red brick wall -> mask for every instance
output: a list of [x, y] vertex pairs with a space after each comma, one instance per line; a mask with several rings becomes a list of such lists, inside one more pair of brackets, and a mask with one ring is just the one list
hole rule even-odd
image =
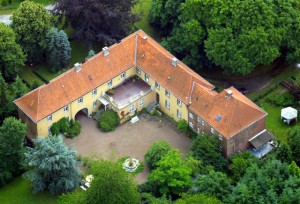
[[25, 123], [27, 126], [27, 137], [31, 139], [36, 137], [37, 133], [37, 125], [33, 122], [32, 121], [21, 109], [18, 109], [18, 113], [19, 117], [23, 123]]

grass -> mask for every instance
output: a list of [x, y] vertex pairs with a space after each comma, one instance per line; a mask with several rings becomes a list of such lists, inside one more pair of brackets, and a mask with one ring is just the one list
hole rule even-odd
[[[12, 0], [12, 3], [5, 6], [0, 6], [0, 15], [12, 14], [14, 10], [18, 8], [18, 7], [22, 1], [20, 0]], [[55, 2], [55, 0], [32, 0], [36, 3], [39, 3], [45, 6], [46, 5], [47, 5], [51, 4]]]
[[0, 203], [3, 204], [40, 204], [55, 204], [57, 199], [57, 197], [50, 194], [51, 193], [44, 192], [36, 194], [32, 194], [31, 189], [30, 183], [20, 177], [15, 179], [15, 180], [1, 188], [0, 189]]
[[22, 79], [29, 85], [31, 86], [35, 80], [36, 81], [41, 85], [44, 83], [37, 75], [33, 73], [32, 68], [28, 66], [24, 67], [23, 71], [19, 74]]
[[151, 26], [148, 21], [149, 14], [151, 6], [152, 0], [142, 0], [133, 8], [133, 12], [136, 14], [140, 14], [139, 15], [141, 19], [139, 22], [135, 23], [135, 26], [144, 31], [153, 38], [157, 41], [160, 42], [161, 40], [161, 38], [155, 29], [151, 27]]

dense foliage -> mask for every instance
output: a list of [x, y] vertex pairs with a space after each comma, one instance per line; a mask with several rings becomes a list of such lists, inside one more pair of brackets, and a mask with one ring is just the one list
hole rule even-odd
[[137, 190], [137, 187], [133, 180], [132, 176], [122, 169], [122, 166], [118, 162], [114, 162], [109, 160], [102, 160], [95, 158], [88, 161], [88, 172], [95, 177], [91, 184], [91, 187], [83, 194], [76, 192], [69, 194], [61, 196], [58, 203], [61, 204], [79, 204], [83, 203], [96, 204], [116, 204], [114, 203], [123, 204], [138, 204], [140, 200], [140, 196]]
[[16, 11], [15, 10], [11, 18], [12, 22], [11, 26], [16, 34], [16, 40], [21, 46], [23, 51], [27, 56], [27, 60], [29, 63], [36, 62], [40, 62], [43, 58], [44, 51], [46, 47], [45, 37], [47, 33], [51, 26], [51, 16], [45, 8], [40, 4], [35, 3], [32, 1], [23, 1], [20, 5]]
[[81, 126], [79, 122], [80, 121], [75, 121], [72, 119], [69, 121], [67, 121], [67, 118], [63, 117], [63, 118], [56, 122], [52, 124], [52, 125], [50, 129], [52, 135], [60, 136], [58, 135], [61, 133], [63, 133], [66, 137], [73, 138], [79, 135], [81, 130]]
[[216, 171], [222, 171], [226, 168], [227, 162], [227, 161], [223, 156], [220, 150], [219, 149], [219, 141], [216, 137], [208, 135], [202, 135], [204, 136], [199, 136], [195, 139], [194, 140], [192, 146], [190, 150], [191, 152], [191, 156], [198, 160], [202, 161], [203, 165], [207, 166], [209, 165], [213, 166]]
[[11, 80], [15, 78], [18, 73], [22, 68], [26, 59], [24, 54], [19, 44], [16, 43], [16, 37], [14, 32], [10, 27], [5, 25], [4, 23], [0, 23], [0, 71], [5, 76], [3, 77], [7, 80]]
[[24, 149], [23, 144], [24, 139], [26, 132], [26, 125], [22, 123], [18, 120], [12, 117], [7, 117], [0, 128], [0, 182], [0, 186], [5, 184], [14, 178], [21, 173], [22, 169], [22, 165]]
[[174, 53], [186, 63], [196, 69], [217, 65], [224, 69], [226, 73], [234, 73], [246, 75], [252, 72], [257, 65], [268, 65], [281, 55], [290, 63], [297, 61], [300, 56], [300, 30], [300, 13], [297, 0], [279, 1], [266, 1], [262, 0], [256, 1], [249, 0], [241, 1], [231, 1], [227, 0], [223, 1], [213, 0], [154, 0], [151, 8], [150, 19], [167, 37], [163, 43], [172, 53]]
[[292, 156], [294, 161], [296, 162], [300, 162], [300, 128], [299, 126], [295, 126], [288, 132], [287, 143], [289, 146], [292, 152]]
[[188, 194], [183, 194], [182, 198], [177, 200], [175, 203], [176, 204], [221, 204], [223, 203], [219, 200], [215, 198], [202, 193], [200, 194], [196, 194], [192, 195]]
[[147, 164], [148, 168], [149, 166], [150, 171], [158, 167], [158, 163], [162, 157], [166, 155], [172, 148], [171, 147], [166, 141], [157, 141], [150, 146], [145, 155], [145, 160]]
[[28, 171], [22, 176], [32, 182], [33, 193], [39, 192], [43, 191], [48, 190], [53, 194], [60, 194], [65, 192], [69, 192], [73, 190], [79, 186], [80, 179], [80, 175], [78, 169], [80, 163], [76, 160], [77, 154], [76, 152], [68, 148], [60, 137], [49, 136], [45, 139], [41, 138], [34, 139], [35, 144], [35, 148], [28, 148], [28, 150], [25, 154], [25, 160], [28, 165]]
[[118, 115], [118, 113], [111, 109], [105, 111], [100, 114], [98, 122], [98, 126], [103, 132], [107, 132], [115, 130], [115, 129], [120, 123], [120, 119]]
[[103, 1], [95, 0], [58, 0], [58, 1], [53, 11], [62, 18], [65, 17], [65, 23], [69, 25], [75, 30], [74, 37], [88, 42], [97, 42], [99, 41], [110, 45], [125, 37], [130, 33], [131, 27], [138, 19], [136, 15], [132, 13], [132, 7], [138, 2], [135, 0], [107, 0]]
[[269, 103], [280, 106], [290, 106], [296, 103], [296, 101], [293, 95], [288, 92], [286, 92], [284, 93], [271, 95], [266, 98]]
[[164, 194], [169, 195], [178, 195], [184, 192], [191, 186], [192, 182], [191, 176], [192, 170], [181, 160], [179, 152], [176, 150], [169, 150], [167, 154], [160, 159], [157, 164], [157, 168], [151, 171], [148, 177], [149, 182], [157, 186], [162, 196]]
[[288, 144], [284, 143], [285, 144], [280, 145], [276, 151], [276, 158], [282, 162], [291, 163], [293, 158], [292, 156], [292, 152]]
[[46, 50], [47, 62], [49, 67], [50, 67], [52, 72], [56, 72], [64, 68], [69, 64], [71, 56], [71, 50], [70, 43], [66, 34], [63, 30], [59, 30], [56, 28], [51, 28], [47, 34], [46, 37], [46, 45], [47, 43]]
[[86, 61], [94, 56], [95, 56], [95, 54], [94, 50], [89, 50], [88, 54], [86, 58]]

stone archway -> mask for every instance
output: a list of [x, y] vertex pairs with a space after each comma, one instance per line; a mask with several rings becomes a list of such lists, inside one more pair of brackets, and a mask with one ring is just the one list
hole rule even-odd
[[83, 108], [79, 110], [74, 116], [73, 120], [75, 121], [79, 119], [79, 117], [84, 117], [82, 116], [89, 117], [90, 116], [89, 109], [87, 108]]

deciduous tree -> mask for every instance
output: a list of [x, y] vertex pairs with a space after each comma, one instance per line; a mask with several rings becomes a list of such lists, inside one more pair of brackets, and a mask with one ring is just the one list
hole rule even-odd
[[0, 128], [0, 182], [0, 186], [3, 185], [14, 178], [17, 175], [21, 173], [22, 169], [22, 164], [24, 150], [23, 143], [26, 132], [26, 125], [21, 122], [21, 121], [16, 119], [12, 117], [7, 117]]
[[188, 194], [183, 194], [182, 198], [177, 200], [175, 203], [176, 204], [222, 204], [222, 202], [216, 198], [200, 193], [202, 194], [196, 194], [192, 195]]
[[79, 162], [76, 160], [77, 154], [75, 151], [70, 149], [66, 146], [61, 138], [56, 136], [50, 136], [44, 139], [40, 138], [34, 139], [35, 144], [35, 148], [28, 148], [28, 150], [25, 154], [25, 160], [29, 167], [29, 171], [28, 171], [22, 176], [32, 182], [33, 193], [39, 192], [43, 191], [48, 190], [53, 194], [60, 194], [65, 192], [69, 192], [73, 190], [79, 186], [80, 179], [78, 170]]
[[29, 63], [42, 61], [43, 57], [44, 51], [46, 47], [45, 37], [47, 33], [51, 26], [51, 17], [47, 10], [41, 4], [35, 3], [32, 1], [23, 1], [20, 5], [16, 11], [15, 10], [11, 18], [12, 22], [11, 26], [16, 34], [16, 38], [17, 42], [21, 45], [23, 51], [27, 56], [27, 60]]
[[287, 143], [289, 146], [292, 152], [293, 160], [297, 162], [300, 162], [300, 128], [299, 126], [295, 126], [288, 132]]
[[18, 72], [23, 68], [25, 60], [26, 60], [25, 56], [19, 44], [16, 43], [16, 37], [14, 32], [10, 27], [5, 25], [4, 23], [0, 23], [0, 45], [1, 43], [0, 50], [0, 70], [3, 74], [5, 79], [10, 81], [15, 78]]
[[284, 143], [285, 144], [279, 145], [281, 146], [277, 149], [276, 156], [277, 159], [283, 162], [289, 163], [293, 160], [292, 153], [292, 152], [288, 144]]

